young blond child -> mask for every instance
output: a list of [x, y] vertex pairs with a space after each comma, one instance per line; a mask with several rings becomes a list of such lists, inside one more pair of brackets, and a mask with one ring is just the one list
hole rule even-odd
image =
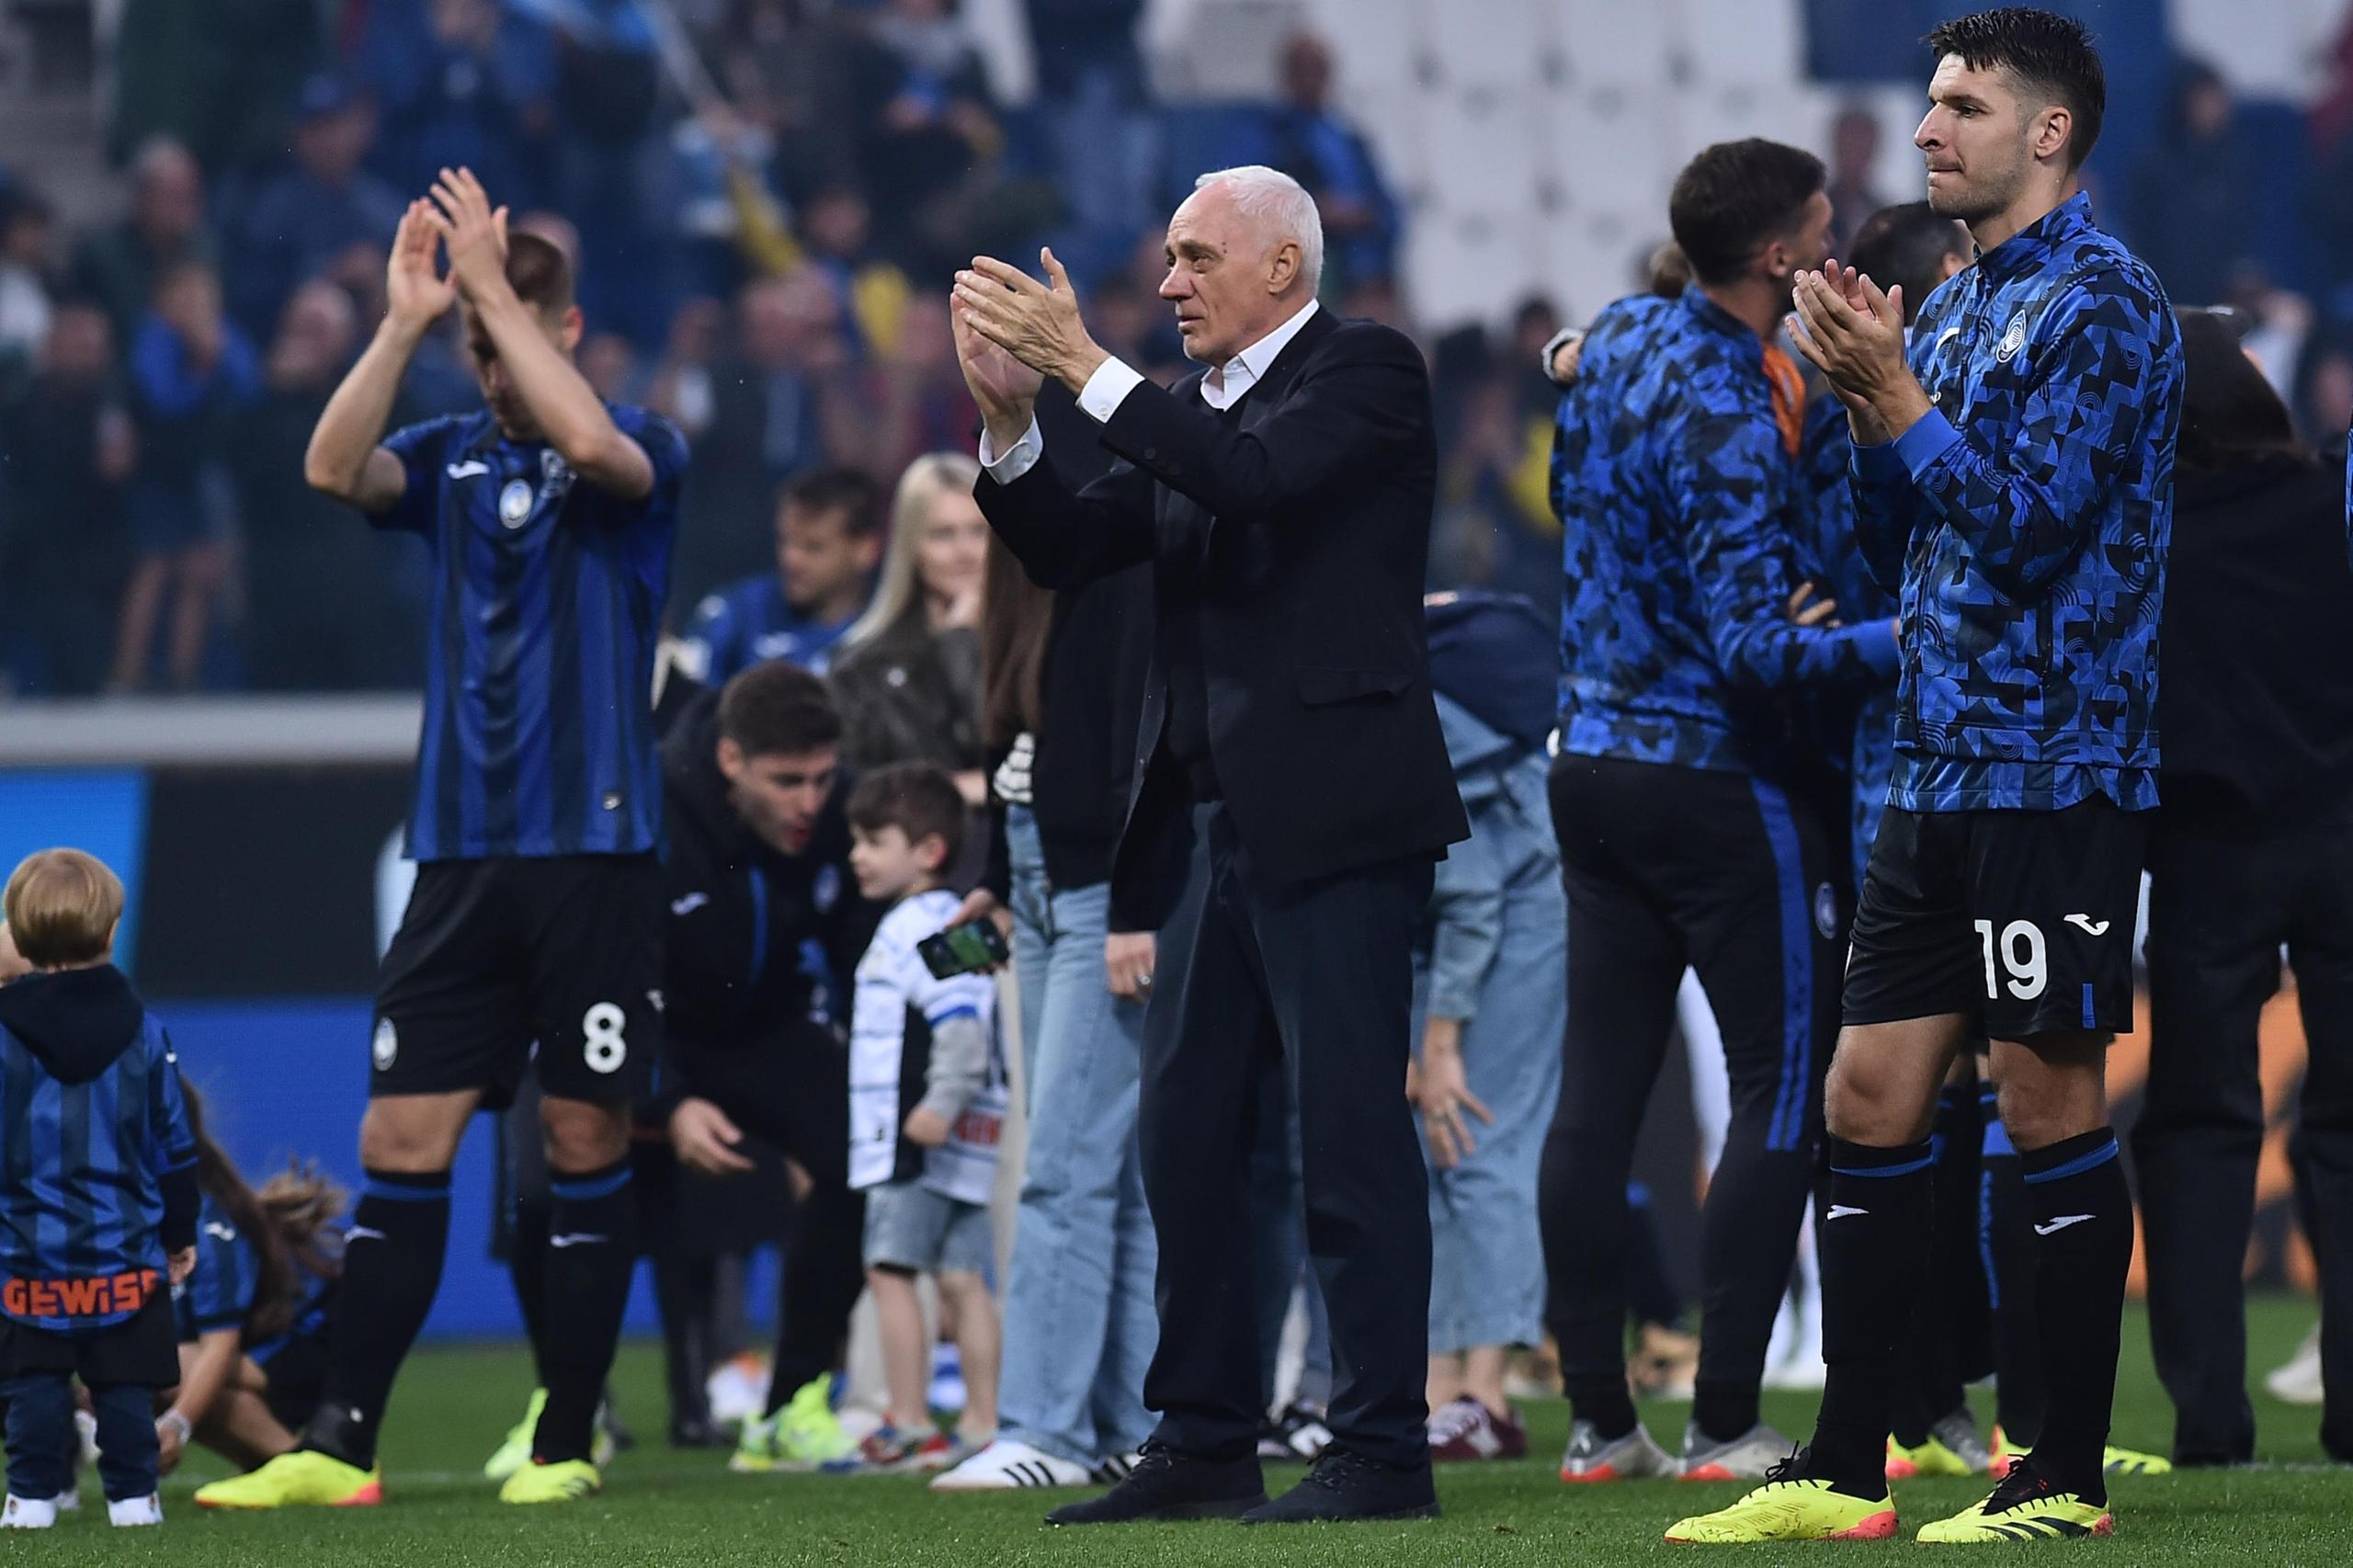
[[118, 1526], [159, 1525], [159, 1437], [153, 1408], [154, 1393], [180, 1381], [171, 1290], [192, 1272], [199, 1203], [196, 1155], [176, 1059], [164, 1032], [109, 959], [125, 897], [119, 881], [96, 858], [70, 848], [37, 852], [16, 868], [0, 900], [0, 1397], [6, 1400], [7, 1494], [0, 1528], [51, 1528], [71, 1487], [74, 1379], [91, 1394], [110, 1521]]
[[[1007, 1099], [995, 1012], [995, 983], [983, 973], [933, 976], [917, 946], [951, 925], [961, 902], [940, 881], [961, 844], [967, 808], [950, 776], [933, 766], [910, 764], [881, 768], [858, 783], [846, 807], [854, 837], [850, 861], [863, 897], [891, 905], [856, 972], [850, 1063], [850, 1186], [866, 1192], [865, 1259], [881, 1340], [889, 1402], [884, 1422], [863, 1444], [855, 1467], [934, 1471], [952, 1464], [995, 1435], [1001, 1327], [988, 1279], [994, 1239], [987, 1206], [995, 1180], [995, 1153]], [[934, 1427], [927, 1410], [927, 1343], [915, 1286], [918, 1275], [934, 1277], [961, 1358], [968, 1401], [953, 1437]]]

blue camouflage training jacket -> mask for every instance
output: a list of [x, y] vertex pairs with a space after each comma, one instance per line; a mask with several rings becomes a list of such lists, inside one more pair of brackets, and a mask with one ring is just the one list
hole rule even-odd
[[[1854, 490], [1849, 482], [1853, 448], [1847, 408], [1836, 397], [1825, 393], [1809, 404], [1801, 454], [1805, 507], [1799, 556], [1801, 570], [1836, 608], [1837, 618], [1848, 623], [1893, 619], [1899, 611], [1896, 596], [1873, 579], [1856, 543]], [[1884, 682], [1868, 690], [1851, 710], [1851, 731], [1826, 735], [1836, 746], [1827, 760], [1848, 779], [1850, 839], [1856, 886], [1859, 887], [1887, 801], [1893, 758], [1896, 676], [1891, 671]]]
[[1800, 484], [1796, 460], [1779, 432], [1760, 338], [1695, 288], [1674, 303], [1646, 296], [1620, 301], [1601, 312], [1585, 341], [1578, 375], [1560, 403], [1552, 472], [1552, 505], [1563, 526], [1565, 588], [1562, 618], [1561, 749], [1568, 753], [1715, 769], [1771, 772], [1788, 726], [1780, 695], [1799, 686], [1869, 686], [1895, 668], [1893, 628], [1881, 621], [1835, 630], [1799, 628], [1789, 620]]
[[1928, 299], [1912, 333], [1911, 366], [1938, 406], [1893, 444], [1856, 449], [1857, 538], [1874, 577], [1901, 594], [1904, 645], [1891, 803], [1912, 811], [2056, 810], [2102, 793], [2130, 811], [2156, 804], [2158, 628], [2172, 513], [2172, 473], [2184, 387], [2178, 327], [2154, 272], [2091, 222], [2088, 199], [2079, 195], [1974, 262]]

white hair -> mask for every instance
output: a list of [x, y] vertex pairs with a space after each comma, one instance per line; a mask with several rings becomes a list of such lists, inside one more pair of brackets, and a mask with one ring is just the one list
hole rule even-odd
[[1197, 191], [1218, 186], [1226, 187], [1236, 210], [1266, 234], [1269, 250], [1285, 239], [1295, 241], [1301, 248], [1301, 274], [1311, 297], [1320, 289], [1324, 246], [1321, 221], [1313, 198], [1292, 176], [1267, 165], [1250, 165], [1212, 171], [1199, 176], [1194, 184]]

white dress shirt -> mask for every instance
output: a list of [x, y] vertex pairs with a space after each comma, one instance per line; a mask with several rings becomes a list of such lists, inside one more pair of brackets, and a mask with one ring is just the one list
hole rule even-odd
[[[1263, 377], [1267, 369], [1320, 307], [1313, 298], [1309, 302], [1276, 329], [1208, 372], [1199, 388], [1201, 398], [1211, 408], [1222, 411], [1235, 403]], [[1098, 423], [1108, 423], [1121, 403], [1146, 378], [1121, 360], [1111, 357], [1095, 370], [1077, 397], [1078, 407]], [[1000, 484], [1009, 484], [1026, 474], [1043, 455], [1042, 435], [1034, 417], [1027, 432], [1006, 453], [995, 453], [986, 429], [983, 433], [978, 455], [989, 475]]]

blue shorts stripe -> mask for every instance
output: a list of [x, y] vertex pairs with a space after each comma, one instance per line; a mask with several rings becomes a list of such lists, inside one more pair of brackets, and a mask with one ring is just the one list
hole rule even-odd
[[1755, 778], [1751, 784], [1775, 864], [1779, 892], [1783, 994], [1783, 1043], [1780, 1078], [1768, 1131], [1767, 1149], [1786, 1152], [1802, 1147], [1805, 1141], [1805, 1112], [1812, 1056], [1813, 965], [1806, 888], [1797, 833], [1785, 796], [1777, 787]]
[[585, 1178], [558, 1178], [551, 1180], [550, 1190], [555, 1198], [575, 1201], [595, 1199], [608, 1196], [627, 1186], [631, 1181], [631, 1168], [625, 1164], [603, 1176]]
[[1895, 1165], [1868, 1167], [1847, 1167], [1834, 1165], [1831, 1168], [1835, 1174], [1865, 1178], [1890, 1178], [1914, 1174], [1929, 1168], [1934, 1163], [1934, 1155], [1924, 1155], [1916, 1159]]
[[2082, 984], [2081, 1007], [2082, 1027], [2087, 1030], [2097, 1028], [2097, 1019], [2094, 983], [2086, 982]]
[[1979, 1181], [1977, 1236], [1980, 1258], [1987, 1288], [1988, 1307], [1998, 1312], [2001, 1304], [2000, 1275], [1995, 1264], [1994, 1239], [1994, 1174], [1981, 1171]]
[[2112, 1137], [2104, 1146], [2047, 1171], [2027, 1173], [2024, 1179], [2027, 1184], [2037, 1185], [2062, 1179], [2086, 1172], [2116, 1159], [2120, 1149]]

